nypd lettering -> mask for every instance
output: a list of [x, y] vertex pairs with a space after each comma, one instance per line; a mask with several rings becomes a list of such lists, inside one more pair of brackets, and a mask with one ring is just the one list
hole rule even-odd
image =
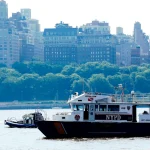
[[106, 120], [121, 120], [121, 116], [119, 115], [106, 115]]

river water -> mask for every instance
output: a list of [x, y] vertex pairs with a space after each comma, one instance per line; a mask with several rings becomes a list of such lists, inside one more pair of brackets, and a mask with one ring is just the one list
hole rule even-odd
[[[11, 117], [21, 118], [24, 114], [33, 112], [36, 110], [0, 110], [0, 150], [150, 150], [150, 138], [107, 138], [93, 139], [89, 139], [83, 138], [85, 139], [56, 139], [58, 140], [50, 139], [44, 139], [44, 136], [37, 128], [33, 129], [27, 129], [9, 128], [5, 125], [4, 124], [4, 120]], [[47, 116], [50, 118], [51, 115], [57, 112], [61, 112], [63, 110], [53, 109], [48, 109], [43, 111], [47, 112]]]

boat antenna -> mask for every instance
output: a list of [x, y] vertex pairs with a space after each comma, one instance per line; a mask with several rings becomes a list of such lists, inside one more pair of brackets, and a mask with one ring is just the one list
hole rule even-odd
[[84, 78], [82, 81], [82, 90], [84, 93]]
[[124, 88], [121, 83], [120, 85], [119, 83], [119, 88], [121, 91], [121, 99], [123, 103], [124, 100]]
[[117, 93], [120, 89], [121, 93], [120, 97], [122, 102], [124, 101], [124, 86], [123, 88], [122, 84], [118, 84], [118, 86], [113, 88], [115, 88], [115, 97], [117, 101]]

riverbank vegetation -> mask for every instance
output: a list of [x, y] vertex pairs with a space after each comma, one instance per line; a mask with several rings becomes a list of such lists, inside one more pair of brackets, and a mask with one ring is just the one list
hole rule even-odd
[[122, 84], [125, 88], [125, 93], [130, 93], [132, 89], [136, 92], [146, 93], [150, 92], [150, 64], [144, 64], [140, 66], [119, 67], [116, 65], [111, 64], [107, 62], [101, 62], [103, 63], [95, 62], [90, 62], [83, 64], [79, 65], [75, 64], [65, 65], [67, 66], [59, 65], [52, 65], [47, 63], [37, 62], [26, 62], [24, 63], [17, 63], [13, 64], [12, 69], [8, 68], [1, 64], [0, 67], [0, 101], [11, 101], [15, 100], [22, 101], [27, 100], [25, 101], [38, 100], [56, 100], [54, 99], [63, 100], [68, 99], [70, 94], [77, 91], [80, 93], [83, 91], [99, 92], [104, 93], [114, 93], [114, 87], [118, 85], [118, 84]]

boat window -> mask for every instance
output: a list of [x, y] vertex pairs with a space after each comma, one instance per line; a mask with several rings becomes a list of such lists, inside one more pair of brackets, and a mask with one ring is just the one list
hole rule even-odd
[[77, 110], [76, 105], [73, 105], [73, 110], [76, 111]]
[[83, 110], [83, 105], [77, 105], [77, 110]]
[[119, 105], [108, 105], [108, 111], [119, 111]]
[[100, 105], [95, 105], [95, 111], [98, 111], [98, 106]]
[[81, 101], [83, 100], [79, 100], [77, 101]]
[[100, 105], [99, 108], [100, 111], [107, 111], [107, 105]]
[[83, 105], [73, 105], [73, 110], [76, 111], [83, 110]]
[[90, 105], [90, 111], [94, 111], [94, 105]]

